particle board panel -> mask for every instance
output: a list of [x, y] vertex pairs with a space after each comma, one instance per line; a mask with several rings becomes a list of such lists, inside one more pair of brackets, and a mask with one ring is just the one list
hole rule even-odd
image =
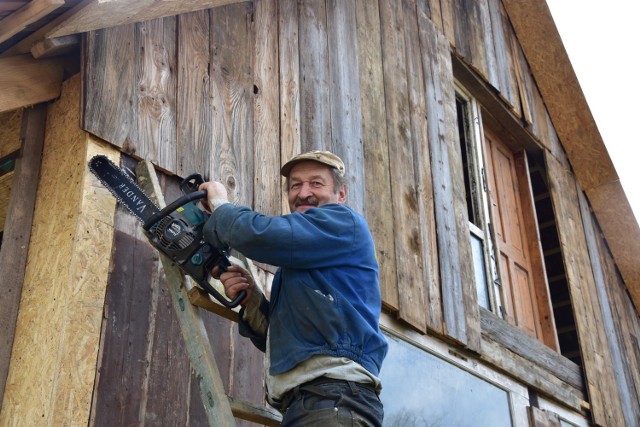
[[255, 40], [252, 28], [253, 3], [248, 2], [210, 9], [211, 35], [210, 45], [212, 110], [213, 150], [213, 160], [209, 176], [225, 184], [231, 201], [249, 206], [253, 204], [254, 153], [253, 126], [253, 52]]
[[176, 173], [183, 177], [196, 172], [207, 174], [211, 167], [211, 118], [209, 59], [210, 24], [208, 11], [199, 11], [177, 16], [177, 92], [180, 96], [176, 96], [176, 154], [177, 158]]
[[102, 308], [108, 270], [108, 257], [104, 255], [110, 253], [114, 201], [89, 173], [85, 165], [89, 157], [98, 152], [118, 157], [108, 146], [91, 140], [77, 125], [79, 117], [78, 105], [80, 79], [76, 76], [65, 83], [62, 97], [49, 107], [41, 171], [30, 246], [12, 356], [0, 424], [20, 418], [25, 424], [40, 424], [44, 420], [53, 425], [85, 424], [88, 420], [95, 374]]
[[568, 170], [561, 167], [559, 163], [547, 153], [545, 157], [549, 175], [549, 182], [564, 262], [567, 273], [568, 282], [585, 373], [589, 398], [594, 422], [603, 425], [623, 425], [624, 420], [611, 362], [611, 355], [608, 347], [604, 323], [587, 245], [576, 188], [577, 184], [573, 174]]
[[0, 177], [0, 231], [4, 230], [5, 223], [7, 216], [8, 207], [10, 194], [13, 181], [14, 172], [12, 171], [1, 176]]
[[399, 296], [399, 318], [418, 330], [426, 333], [427, 325], [423, 277], [425, 277], [421, 227], [418, 209], [418, 190], [416, 186], [417, 181], [413, 165], [414, 149], [412, 144], [410, 106], [408, 95], [410, 89], [407, 74], [407, 47], [405, 39], [403, 3], [389, 0], [379, 1], [382, 43], [385, 102], [390, 171], [392, 171], [390, 208], [393, 212], [397, 273], [396, 280]]
[[386, 111], [384, 97], [384, 84], [381, 40], [380, 15], [377, 1], [360, 0], [356, 2], [356, 20], [360, 84], [363, 144], [364, 144], [364, 173], [367, 190], [365, 197], [365, 213], [376, 247], [376, 255], [379, 265], [380, 284], [383, 304], [389, 311], [398, 311], [398, 286], [396, 286], [396, 264], [394, 244], [393, 213], [388, 204], [391, 199], [391, 176], [387, 135]]
[[18, 109], [18, 110], [2, 113], [0, 113], [0, 159], [20, 149], [20, 133], [24, 109]]
[[254, 25], [255, 32], [254, 57], [254, 86], [253, 93], [254, 129], [254, 156], [253, 160], [255, 171], [253, 191], [254, 207], [258, 211], [268, 215], [279, 215], [282, 211], [282, 190], [279, 171], [281, 162], [280, 143], [281, 136], [279, 111], [280, 107], [278, 23], [278, 10], [279, 2], [275, 0], [260, 0], [255, 2]]

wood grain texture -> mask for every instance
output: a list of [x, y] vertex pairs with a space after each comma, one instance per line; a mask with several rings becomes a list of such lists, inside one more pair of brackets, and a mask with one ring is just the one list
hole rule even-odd
[[0, 58], [0, 113], [48, 101], [58, 97], [61, 89], [64, 67], [63, 61], [59, 58], [53, 58], [36, 60], [29, 54]]
[[318, 150], [332, 150], [331, 119], [331, 103], [329, 91], [330, 83], [329, 55], [327, 27], [327, 13], [325, 1], [315, 1], [311, 2], [298, 2], [298, 45], [300, 93], [300, 121], [301, 151]]
[[124, 26], [112, 29], [95, 31], [85, 35], [84, 44], [84, 57], [83, 88], [84, 96], [82, 100], [83, 110], [81, 127], [116, 146], [121, 147], [124, 152], [134, 155], [136, 148], [137, 104], [134, 94], [136, 78], [136, 34], [134, 26]]
[[0, 113], [0, 158], [3, 158], [19, 150], [21, 146], [20, 134], [22, 126], [22, 119], [25, 109], [19, 109], [14, 111], [4, 113]]
[[254, 125], [254, 157], [253, 161], [255, 170], [253, 190], [254, 194], [254, 208], [259, 211], [268, 215], [277, 215], [282, 213], [282, 196], [280, 175], [279, 171], [281, 162], [280, 143], [280, 105], [278, 23], [278, 10], [279, 2], [275, 0], [259, 0], [255, 2], [254, 25], [255, 36], [254, 53], [254, 76], [253, 99]]
[[177, 80], [176, 103], [176, 155], [177, 159], [176, 172], [179, 176], [185, 177], [192, 173], [207, 174], [211, 167], [212, 158], [211, 154], [212, 148], [211, 112], [210, 93], [209, 56], [210, 24], [208, 11], [200, 11], [178, 16], [177, 27]]
[[137, 101], [137, 133], [136, 152], [143, 158], [151, 161], [163, 169], [171, 171], [176, 171], [176, 17], [171, 17], [147, 21], [136, 25], [136, 44], [139, 54], [137, 65], [134, 97]]
[[387, 139], [389, 143], [389, 159], [392, 176], [390, 205], [393, 212], [397, 274], [399, 301], [399, 317], [417, 330], [426, 332], [426, 313], [423, 308], [425, 300], [423, 289], [424, 268], [422, 254], [421, 233], [418, 215], [417, 191], [415, 173], [413, 167], [413, 151], [408, 93], [406, 53], [403, 4], [399, 2], [383, 0], [379, 1], [382, 43], [385, 98], [387, 119]]
[[607, 339], [603, 324], [604, 323], [592, 268], [588, 255], [588, 249], [580, 211], [580, 206], [576, 190], [576, 180], [569, 171], [561, 167], [557, 161], [547, 154], [545, 158], [548, 167], [550, 187], [567, 276], [581, 352], [592, 410], [592, 415], [595, 422], [602, 425], [623, 425], [624, 420], [611, 363], [611, 354], [607, 344]]
[[331, 145], [333, 152], [344, 161], [346, 168], [346, 176], [349, 189], [347, 204], [360, 214], [364, 214], [366, 184], [364, 180], [364, 158], [362, 132], [362, 122], [359, 71], [357, 59], [358, 53], [356, 26], [356, 0], [327, 0], [327, 29], [329, 70], [330, 78], [329, 83], [331, 131]]
[[211, 34], [211, 77], [212, 113], [213, 159], [209, 176], [225, 184], [228, 192], [230, 201], [252, 206], [253, 200], [254, 153], [253, 132], [253, 58], [254, 40], [251, 25], [253, 17], [253, 3], [242, 3], [210, 10]]
[[396, 280], [396, 262], [394, 246], [393, 213], [389, 206], [391, 198], [391, 176], [389, 160], [385, 104], [380, 21], [378, 2], [371, 3], [370, 0], [357, 0], [356, 5], [356, 18], [360, 87], [365, 181], [363, 185], [367, 190], [365, 194], [365, 213], [376, 247], [376, 256], [380, 269], [380, 282], [383, 305], [392, 312], [398, 312], [398, 288]]

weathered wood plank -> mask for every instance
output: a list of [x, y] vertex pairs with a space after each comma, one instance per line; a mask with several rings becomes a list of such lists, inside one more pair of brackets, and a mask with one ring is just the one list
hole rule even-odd
[[[625, 337], [621, 335], [615, 321], [612, 305], [607, 290], [607, 283], [603, 268], [603, 261], [598, 246], [595, 226], [588, 203], [585, 196], [578, 187], [578, 200], [583, 224], [585, 231], [589, 257], [594, 274], [595, 288], [602, 313], [603, 327], [610, 353], [613, 370], [626, 425], [632, 425], [635, 420], [640, 420], [640, 410], [637, 392], [627, 376], [628, 363], [633, 363], [633, 359], [628, 360], [623, 353], [624, 346], [622, 342]], [[623, 320], [626, 316], [618, 319]]]
[[6, 223], [3, 218], [2, 250], [0, 252], [0, 276], [2, 280], [0, 286], [0, 342], [0, 406], [3, 398], [8, 373], [23, 285], [36, 198], [44, 137], [46, 114], [46, 106], [42, 104], [30, 109], [25, 109], [22, 115], [22, 128], [19, 137], [15, 142], [22, 140], [21, 155], [16, 161], [6, 211]]
[[300, 128], [302, 151], [315, 150], [331, 150], [331, 131], [330, 88], [329, 53], [327, 27], [327, 13], [325, 0], [309, 2], [298, 2], [298, 28], [300, 87]]
[[519, 112], [519, 99], [516, 87], [516, 80], [515, 71], [512, 66], [513, 62], [511, 55], [511, 39], [515, 37], [502, 3], [500, 0], [488, 0], [488, 12], [492, 30], [492, 41], [494, 45], [496, 78], [494, 84], [498, 90], [499, 95], [510, 107], [515, 112]]
[[365, 196], [365, 213], [375, 243], [377, 259], [380, 267], [379, 276], [383, 304], [388, 309], [395, 312], [398, 310], [398, 287], [396, 283], [396, 266], [393, 225], [393, 211], [388, 208], [391, 197], [391, 183], [387, 134], [386, 113], [384, 97], [384, 85], [381, 43], [380, 14], [377, 1], [356, 0], [356, 18], [360, 89], [361, 100], [364, 153], [365, 180], [360, 184], [367, 189]]
[[[280, 157], [281, 161], [280, 166], [294, 156], [302, 151], [301, 134], [300, 85], [300, 63], [298, 34], [299, 28], [299, 18], [297, 0], [280, 0], [278, 3], [279, 59], [280, 83], [280, 120], [281, 138]], [[289, 209], [286, 198], [282, 198], [282, 212], [288, 212]]]
[[424, 292], [424, 265], [423, 248], [421, 244], [422, 234], [418, 209], [418, 192], [413, 162], [414, 156], [414, 148], [412, 144], [410, 106], [408, 96], [410, 88], [407, 76], [407, 49], [405, 39], [403, 3], [389, 0], [383, 0], [379, 2], [381, 26], [385, 97], [387, 120], [387, 139], [389, 143], [389, 158], [391, 174], [391, 208], [393, 213], [397, 270], [397, 282], [399, 297], [399, 317], [417, 330], [426, 332], [427, 324]]
[[176, 137], [176, 154], [177, 160], [176, 173], [180, 176], [184, 177], [192, 173], [200, 173], [206, 175], [211, 168], [211, 142], [212, 138], [211, 124], [210, 81], [209, 71], [210, 39], [209, 32], [210, 24], [208, 11], [200, 11], [178, 16], [177, 31], [177, 77], [176, 120], [177, 124]]
[[355, 0], [327, 0], [327, 27], [329, 70], [330, 82], [329, 91], [331, 131], [331, 145], [335, 154], [342, 158], [346, 167], [346, 176], [349, 187], [347, 204], [357, 212], [364, 214], [365, 194], [366, 185], [364, 179], [364, 161], [361, 106], [356, 21], [356, 5]]
[[[211, 347], [204, 324], [197, 308], [188, 303], [188, 298], [184, 289], [184, 283], [186, 279], [177, 266], [165, 255], [160, 254], [160, 259], [162, 263], [174, 310], [178, 317], [180, 327], [193, 369], [196, 371], [200, 386], [200, 393], [210, 425], [221, 426], [234, 426], [235, 424], [216, 362], [211, 351]], [[140, 163], [136, 171], [143, 188], [149, 194], [155, 194], [161, 207], [165, 205], [161, 190], [152, 163], [148, 162]]]
[[28, 26], [34, 23], [65, 4], [65, 0], [32, 0], [9, 15], [1, 19], [0, 26], [0, 44], [6, 41], [16, 34], [28, 28]]
[[63, 73], [63, 61], [59, 58], [53, 58], [36, 60], [31, 55], [27, 54], [4, 58], [0, 58], [0, 113], [13, 110], [54, 99], [60, 95]]
[[134, 26], [130, 25], [106, 30], [93, 31], [85, 35], [83, 86], [82, 128], [121, 148], [132, 155], [135, 149], [137, 122], [137, 100], [134, 95], [136, 83], [136, 34]]
[[140, 0], [133, 2], [126, 0], [89, 0], [82, 2], [72, 9], [65, 20], [48, 33], [47, 37], [58, 37], [71, 34], [82, 33], [117, 26], [142, 22], [159, 18], [181, 14], [240, 2], [245, 0], [195, 0], [187, 2], [179, 0], [165, 0], [161, 2], [154, 0]]
[[495, 79], [495, 64], [490, 64], [490, 58], [494, 58], [491, 29], [491, 25], [489, 20], [486, 0], [451, 0], [454, 13], [455, 43], [456, 53], [462, 56], [465, 62], [488, 81], [496, 86]]
[[225, 184], [231, 201], [251, 206], [253, 202], [254, 155], [253, 130], [253, 57], [254, 41], [251, 23], [253, 16], [253, 3], [242, 3], [210, 10], [211, 34], [211, 86], [213, 122], [213, 159], [209, 176]]
[[136, 66], [135, 97], [137, 101], [137, 139], [135, 143], [137, 155], [144, 159], [149, 160], [161, 168], [172, 172], [176, 170], [176, 23], [176, 18], [171, 17], [147, 21], [136, 25], [136, 48], [139, 54]]
[[254, 88], [253, 92], [254, 130], [254, 166], [255, 170], [254, 185], [254, 209], [268, 215], [279, 215], [282, 211], [280, 176], [280, 110], [279, 99], [280, 95], [279, 78], [278, 13], [278, 0], [257, 0], [254, 5], [255, 9], [254, 18], [255, 39], [254, 52]]
[[558, 161], [547, 153], [545, 157], [549, 174], [550, 188], [568, 282], [587, 383], [587, 388], [591, 404], [593, 419], [599, 425], [624, 425], [624, 420], [611, 363], [611, 355], [608, 347], [599, 300], [593, 273], [588, 255], [588, 249], [580, 212], [575, 179], [572, 173], [560, 165]]

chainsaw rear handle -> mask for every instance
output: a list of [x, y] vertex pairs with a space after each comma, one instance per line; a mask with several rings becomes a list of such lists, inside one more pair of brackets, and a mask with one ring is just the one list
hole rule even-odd
[[[162, 219], [168, 216], [181, 207], [189, 203], [202, 199], [206, 199], [207, 195], [207, 191], [192, 191], [177, 199], [149, 218], [143, 225], [143, 229], [148, 232], [156, 224]], [[206, 278], [200, 280], [192, 276], [201, 287], [208, 293], [218, 300], [222, 304], [228, 308], [233, 308], [237, 307], [247, 294], [246, 290], [241, 291], [234, 299], [230, 301], [222, 295], [207, 281], [211, 274], [209, 270]], [[213, 265], [207, 267], [213, 268], [214, 266], [218, 266], [221, 272], [225, 272], [231, 264], [227, 258], [218, 250], [220, 256], [215, 259]], [[193, 188], [193, 184], [184, 184], [187, 191]], [[196, 190], [200, 184], [195, 184]], [[186, 180], [180, 185], [182, 187]], [[199, 174], [195, 174], [202, 179]], [[181, 264], [180, 267], [184, 269]], [[188, 185], [192, 185], [190, 188]]]

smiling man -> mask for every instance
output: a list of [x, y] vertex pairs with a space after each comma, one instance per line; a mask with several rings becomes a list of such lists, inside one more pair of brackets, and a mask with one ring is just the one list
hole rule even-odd
[[381, 389], [379, 372], [387, 350], [387, 343], [378, 326], [381, 303], [377, 265], [372, 238], [364, 218], [345, 205], [348, 191], [345, 179], [345, 165], [339, 157], [327, 151], [313, 151], [296, 156], [282, 167], [281, 173], [286, 179], [285, 187], [291, 215], [269, 216], [229, 203], [224, 185], [215, 181], [202, 184], [201, 189], [206, 190], [212, 215], [205, 227], [205, 239], [219, 247], [231, 247], [251, 259], [280, 267], [273, 279], [270, 302], [263, 294], [247, 271], [234, 265], [220, 276], [229, 297], [234, 298], [242, 289], [247, 291], [240, 314], [240, 333], [269, 355], [270, 365], [266, 375], [267, 400], [283, 413], [283, 426], [317, 425], [381, 426], [383, 417], [383, 408], [378, 396]]

